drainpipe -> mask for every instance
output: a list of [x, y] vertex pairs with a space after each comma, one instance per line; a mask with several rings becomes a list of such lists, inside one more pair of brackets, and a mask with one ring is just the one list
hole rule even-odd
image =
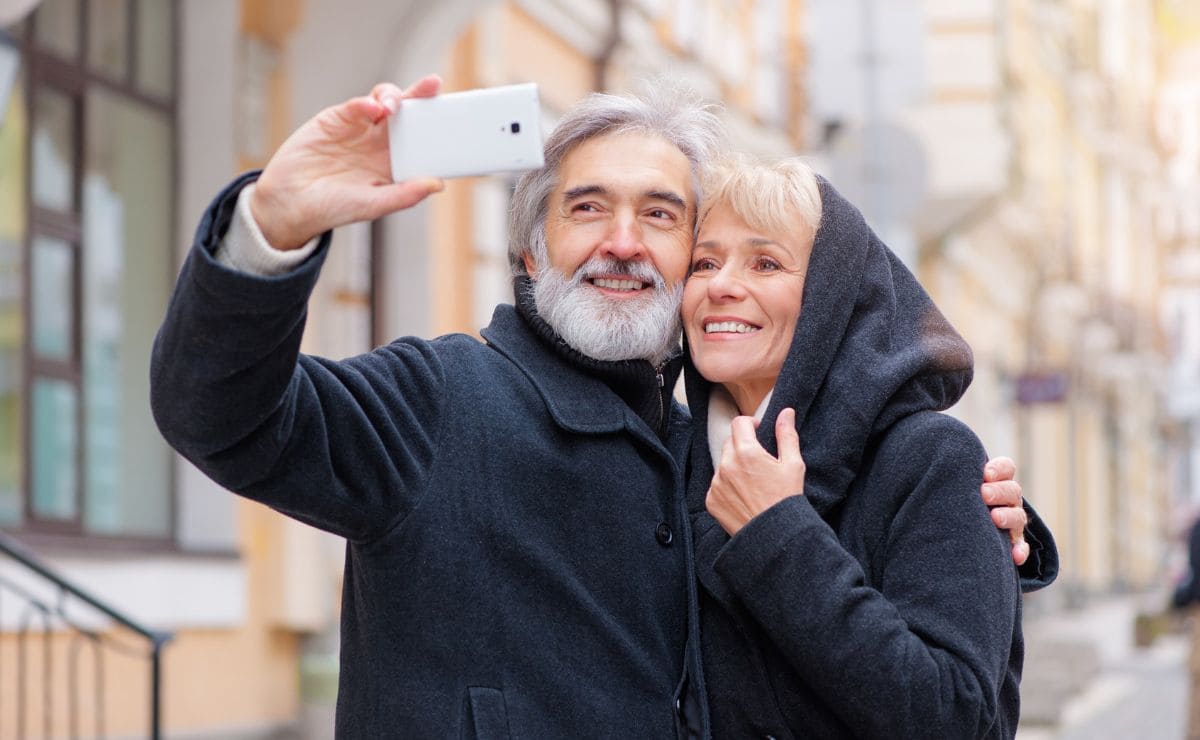
[[608, 69], [615, 52], [622, 40], [621, 27], [621, 15], [624, 3], [620, 0], [609, 0], [609, 13], [610, 19], [609, 32], [604, 45], [594, 60], [594, 90], [601, 92], [606, 91], [608, 86]]

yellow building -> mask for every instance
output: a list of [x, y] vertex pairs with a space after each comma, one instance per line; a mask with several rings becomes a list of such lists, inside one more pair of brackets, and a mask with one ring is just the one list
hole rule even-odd
[[[785, 154], [803, 147], [803, 0], [545, 0], [420, 2], [416, 0], [140, 0], [41, 0], [26, 14], [2, 19], [0, 85], [7, 111], [0, 121], [0, 530], [68, 580], [141, 625], [174, 634], [162, 653], [161, 712], [164, 733], [178, 737], [257, 737], [306, 723], [316, 737], [329, 732], [330, 716], [303, 707], [309, 697], [327, 701], [341, 571], [342, 543], [220, 490], [159, 441], [146, 403], [148, 354], [173, 278], [203, 207], [240, 170], [261, 165], [287, 133], [325, 106], [366, 92], [381, 79], [405, 83], [433, 70], [443, 74], [448, 91], [531, 80], [538, 82], [547, 124], [591, 89], [622, 90], [664, 71], [727, 103], [727, 119], [742, 147]], [[311, 307], [304, 350], [338, 358], [396, 336], [477, 330], [510, 294], [505, 239], [508, 179], [457, 180], [429, 204], [376, 223], [340, 229]], [[109, 618], [65, 597], [68, 615], [91, 635], [119, 640], [126, 650], [92, 651], [93, 640], [47, 617], [48, 639], [40, 635], [41, 617], [4, 589], [12, 583], [53, 606], [57, 593], [0, 554], [0, 736], [137, 735], [147, 734], [151, 674], [144, 644]]]
[[1165, 358], [1158, 320], [1160, 291], [1164, 278], [1163, 245], [1151, 218], [1163, 176], [1150, 116], [1157, 84], [1154, 15], [1150, 4], [1075, 0], [1057, 4], [1012, 0], [983, 11], [972, 24], [946, 24], [933, 35], [981, 34], [995, 47], [996, 68], [986, 84], [940, 92], [944, 100], [995, 106], [1004, 124], [1011, 156], [1003, 186], [982, 198], [953, 226], [924, 233], [920, 275], [976, 351], [976, 383], [960, 410], [995, 452], [1011, 453], [1019, 459], [1021, 482], [1057, 536], [1063, 565], [1059, 586], [1046, 594], [1054, 598], [1160, 585], [1166, 556], [1170, 489], [1161, 409]]
[[1157, 233], [1165, 246], [1166, 283], [1162, 301], [1162, 316], [1171, 359], [1168, 375], [1166, 409], [1172, 421], [1170, 474], [1179, 493], [1181, 525], [1200, 510], [1200, 214], [1195, 205], [1200, 202], [1200, 8], [1186, 2], [1163, 0], [1157, 4], [1157, 16], [1162, 42], [1158, 57], [1163, 81], [1158, 93], [1153, 120], [1166, 171], [1156, 212]]

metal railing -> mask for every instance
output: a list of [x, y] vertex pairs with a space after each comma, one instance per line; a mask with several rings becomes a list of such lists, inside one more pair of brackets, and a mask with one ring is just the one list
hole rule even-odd
[[[19, 565], [23, 574], [35, 576], [39, 586], [22, 585], [0, 572], [0, 607], [6, 607], [6, 601], [14, 596], [18, 604], [14, 622], [5, 620], [6, 609], [0, 608], [0, 682], [14, 677], [15, 712], [3, 724], [14, 723], [15, 738], [28, 738], [39, 723], [42, 737], [106, 737], [105, 716], [105, 655], [107, 650], [149, 661], [149, 726], [147, 737], [157, 740], [161, 737], [161, 651], [173, 634], [148, 629], [61, 577], [10, 535], [0, 532], [0, 552]], [[82, 694], [86, 681], [81, 668], [84, 647], [92, 651], [92, 717], [88, 728], [82, 728]], [[54, 635], [62, 632], [66, 638], [65, 682], [56, 683]], [[40, 721], [32, 716], [38, 703], [31, 667], [33, 652], [41, 646]], [[71, 605], [84, 605], [90, 619], [67, 614]], [[5, 671], [6, 653], [14, 653], [15, 668]], [[122, 635], [129, 632], [140, 645], [131, 645]], [[65, 698], [56, 699], [56, 689], [65, 689]], [[0, 707], [0, 719], [7, 713], [7, 705]], [[86, 623], [103, 623], [103, 631]], [[0, 703], [4, 698], [4, 685], [0, 683]], [[13, 644], [5, 651], [6, 641]], [[65, 728], [61, 711], [65, 710]]]

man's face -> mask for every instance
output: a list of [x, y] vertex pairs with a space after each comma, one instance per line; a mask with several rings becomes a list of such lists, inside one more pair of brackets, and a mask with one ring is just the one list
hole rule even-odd
[[670, 354], [677, 344], [679, 331], [678, 305], [690, 255], [695, 199], [691, 187], [691, 165], [679, 149], [653, 134], [630, 133], [598, 137], [578, 145], [563, 159], [556, 188], [550, 195], [544, 227], [548, 265], [537, 265], [528, 253], [524, 264], [534, 279], [534, 298], [539, 314], [570, 346], [590, 357], [602, 360], [646, 359], [657, 363]]
[[[670, 287], [681, 283], [686, 275], [692, 240], [692, 223], [696, 205], [692, 191], [690, 162], [678, 148], [657, 136], [638, 132], [601, 136], [580, 144], [562, 160], [557, 185], [549, 197], [545, 230], [550, 266], [570, 277], [591, 258], [600, 257], [630, 262], [643, 261], [656, 269]], [[628, 300], [653, 288], [642, 283], [633, 287], [619, 275], [585, 275], [584, 284], [613, 300]], [[529, 254], [525, 264], [531, 275], [537, 272]]]

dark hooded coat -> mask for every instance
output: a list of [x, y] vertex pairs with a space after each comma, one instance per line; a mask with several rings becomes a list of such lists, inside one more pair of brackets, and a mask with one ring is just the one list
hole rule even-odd
[[787, 737], [822, 738], [1000, 738], [1014, 735], [1019, 709], [1018, 685], [1023, 657], [1020, 590], [1005, 534], [994, 527], [979, 494], [986, 454], [977, 437], [960, 422], [939, 412], [957, 402], [972, 377], [972, 354], [907, 269], [869, 229], [859, 212], [822, 180], [823, 217], [813, 247], [796, 334], [758, 433], [767, 450], [775, 454], [774, 423], [781, 408], [794, 407], [806, 471], [805, 494], [788, 498], [751, 520], [731, 539], [704, 507], [713, 467], [705, 433], [710, 385], [688, 365], [688, 402], [695, 418], [688, 501], [696, 544], [704, 670], [714, 738]]

